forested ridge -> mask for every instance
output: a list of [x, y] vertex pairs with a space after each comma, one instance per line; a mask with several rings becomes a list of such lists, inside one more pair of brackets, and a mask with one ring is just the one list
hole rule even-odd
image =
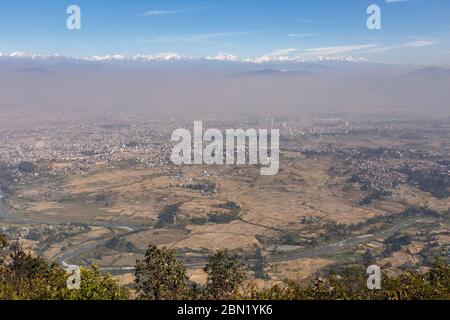
[[264, 300], [332, 300], [338, 299], [353, 300], [427, 300], [431, 299], [450, 300], [450, 267], [447, 261], [436, 259], [432, 267], [425, 273], [407, 271], [395, 277], [383, 272], [381, 290], [367, 290], [367, 280], [366, 267], [362, 265], [350, 266], [339, 272], [330, 272], [325, 278], [318, 278], [307, 283], [301, 283], [293, 279], [266, 289], [257, 288], [251, 281], [246, 281], [246, 273], [237, 256], [226, 251], [219, 251], [212, 254], [206, 267], [207, 281], [205, 285], [198, 285], [188, 280], [187, 268], [177, 257], [175, 251], [150, 245], [147, 250], [144, 259], [136, 262], [135, 283], [129, 287], [124, 287], [110, 274], [103, 275], [97, 266], [82, 267], [80, 289], [67, 289], [67, 280], [70, 275], [60, 266], [33, 255], [22, 250], [18, 242], [10, 243], [0, 234], [0, 299], [43, 300], [124, 300], [132, 299], [153, 300], [212, 300], [241, 299]]

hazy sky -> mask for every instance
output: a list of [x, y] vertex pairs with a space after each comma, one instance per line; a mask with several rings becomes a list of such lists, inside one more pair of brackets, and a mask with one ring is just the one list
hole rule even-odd
[[[72, 56], [83, 56], [113, 54], [133, 55], [138, 54], [154, 54], [164, 52], [177, 52], [190, 57], [202, 57], [215, 55], [221, 52], [230, 53], [243, 58], [266, 55], [315, 56], [336, 56], [351, 55], [376, 61], [450, 65], [450, 0], [440, 0], [280, 0], [176, 1], [116, 0], [112, 1], [88, 0], [16, 0], [12, 1], [2, 0], [0, 4], [0, 53], [19, 51], [44, 54], [56, 53]], [[66, 25], [66, 7], [73, 3], [81, 7], [82, 30], [67, 30]], [[368, 30], [366, 26], [367, 8], [371, 3], [381, 6], [382, 30]]]

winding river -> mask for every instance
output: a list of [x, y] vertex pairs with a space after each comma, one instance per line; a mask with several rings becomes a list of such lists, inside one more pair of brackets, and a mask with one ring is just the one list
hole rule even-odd
[[[94, 240], [76, 245], [67, 249], [56, 257], [55, 260], [63, 265], [67, 265], [65, 261], [71, 260], [84, 253], [92, 250], [106, 243], [116, 235], [112, 234], [111, 236], [102, 239]], [[42, 221], [18, 214], [13, 213], [5, 204], [4, 199], [4, 194], [2, 190], [0, 190], [0, 221], [13, 224], [35, 225], [38, 224], [49, 224], [48, 221]], [[146, 229], [146, 226], [140, 225], [119, 225], [112, 222], [103, 222], [96, 222], [88, 223], [86, 224], [92, 227], [101, 227], [113, 229], [119, 229], [126, 232], [121, 236]]]
[[[419, 218], [411, 218], [399, 223], [386, 230], [363, 236], [352, 236], [342, 241], [328, 244], [312, 248], [301, 250], [297, 252], [290, 252], [283, 254], [272, 254], [267, 257], [268, 262], [277, 262], [286, 261], [303, 258], [312, 258], [329, 255], [344, 250], [352, 248], [359, 244], [366, 243], [380, 237], [386, 237], [393, 234], [402, 229], [417, 223]], [[63, 265], [67, 265], [66, 261], [70, 261], [82, 254], [92, 250], [107, 243], [114, 235], [112, 233], [111, 237], [107, 237], [81, 243], [67, 249], [56, 257], [55, 260]], [[13, 213], [4, 205], [4, 195], [0, 189], [0, 220], [16, 224], [39, 224], [43, 223], [48, 224], [48, 222], [41, 221]], [[113, 229], [121, 229], [127, 231], [121, 236], [141, 231], [149, 227], [144, 225], [118, 225], [111, 222], [93, 222], [88, 224], [91, 226], [100, 226]], [[134, 267], [113, 267], [109, 268], [101, 268], [107, 271], [114, 270], [129, 270]], [[204, 263], [190, 265], [188, 267], [203, 267]]]

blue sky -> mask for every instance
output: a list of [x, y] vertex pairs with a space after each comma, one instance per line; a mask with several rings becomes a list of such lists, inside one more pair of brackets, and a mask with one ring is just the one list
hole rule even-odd
[[[44, 54], [58, 53], [70, 56], [82, 56], [116, 54], [131, 56], [137, 54], [154, 54], [164, 52], [177, 52], [190, 57], [202, 57], [215, 55], [221, 52], [230, 53], [243, 58], [267, 55], [316, 56], [337, 56], [350, 55], [385, 62], [450, 65], [450, 1], [446, 0], [276, 0], [181, 1], [111, 0], [18, 0], [10, 1], [2, 0], [0, 4], [0, 52], [20, 51]], [[72, 4], [80, 6], [82, 14], [82, 30], [66, 30], [66, 8]], [[381, 6], [382, 30], [368, 30], [366, 26], [366, 9], [371, 3]]]

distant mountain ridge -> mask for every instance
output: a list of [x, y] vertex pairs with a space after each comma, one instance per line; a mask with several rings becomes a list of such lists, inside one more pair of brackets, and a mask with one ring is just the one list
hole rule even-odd
[[256, 64], [279, 63], [289, 63], [293, 64], [300, 63], [319, 63], [336, 62], [359, 63], [369, 62], [366, 58], [348, 56], [332, 57], [325, 57], [321, 56], [313, 58], [306, 58], [302, 56], [272, 56], [268, 55], [252, 58], [248, 58], [242, 59], [234, 55], [226, 53], [221, 53], [215, 56], [209, 56], [202, 58], [193, 58], [174, 52], [159, 53], [154, 55], [150, 54], [139, 54], [128, 57], [121, 54], [95, 55], [87, 57], [70, 57], [58, 54], [34, 54], [16, 51], [11, 53], [0, 53], [0, 61], [5, 61], [15, 59], [23, 59], [52, 62], [53, 61], [71, 61], [75, 60], [95, 62], [136, 62], [179, 61], [194, 61], [227, 62]]
[[305, 71], [299, 70], [300, 71], [284, 70], [279, 70], [270, 68], [266, 68], [266, 69], [244, 72], [240, 73], [234, 73], [233, 76], [238, 77], [243, 77], [264, 76], [313, 76], [316, 74], [314, 73], [309, 71]]
[[400, 76], [403, 78], [422, 80], [431, 79], [450, 79], [450, 69], [439, 67], [431, 66], [433, 67], [428, 67], [412, 71], [402, 75]]

